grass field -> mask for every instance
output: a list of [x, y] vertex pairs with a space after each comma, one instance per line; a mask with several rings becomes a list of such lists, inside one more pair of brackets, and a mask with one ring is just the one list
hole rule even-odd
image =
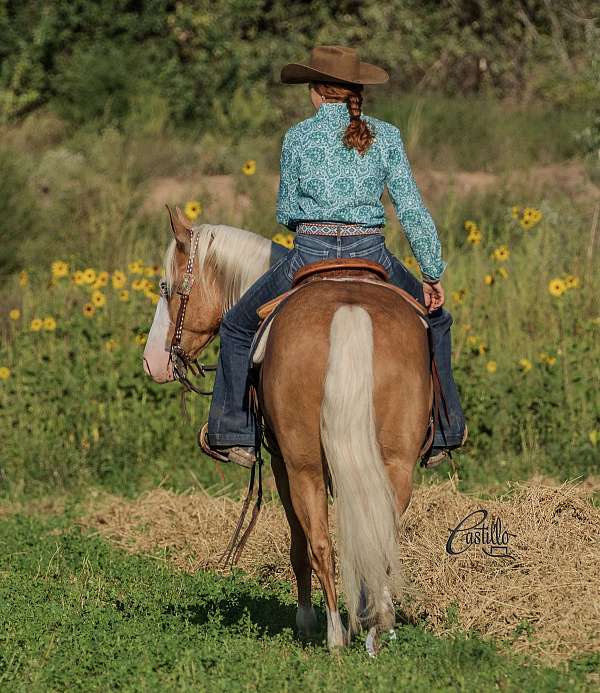
[[202, 572], [191, 575], [171, 570], [162, 560], [132, 556], [112, 548], [98, 538], [87, 536], [76, 526], [77, 506], [70, 504], [63, 514], [51, 516], [12, 515], [0, 520], [1, 552], [0, 613], [3, 626], [0, 636], [0, 691], [21, 691], [224, 691], [261, 690], [269, 691], [336, 690], [486, 691], [493, 690], [544, 692], [598, 690], [593, 672], [599, 663], [594, 656], [582, 657], [558, 668], [545, 667], [518, 656], [502, 656], [492, 642], [484, 642], [473, 632], [442, 638], [434, 637], [421, 625], [400, 626], [397, 641], [390, 644], [376, 661], [370, 661], [359, 641], [343, 654], [332, 658], [322, 645], [325, 623], [316, 642], [301, 644], [293, 634], [293, 596], [288, 583], [261, 584], [234, 576], [222, 577]]
[[[39, 113], [0, 131], [0, 213], [5, 221], [1, 235], [0, 456], [0, 690], [336, 690], [598, 690], [598, 654], [581, 655], [550, 667], [467, 629], [453, 635], [435, 636], [427, 620], [400, 628], [398, 637], [375, 662], [368, 661], [359, 642], [339, 657], [329, 658], [320, 638], [304, 645], [293, 637], [293, 591], [288, 583], [204, 572], [180, 573], [156, 552], [149, 556], [126, 554], [79, 524], [98, 490], [134, 499], [158, 486], [179, 492], [201, 487], [237, 498], [247, 479], [243, 470], [219, 468], [198, 453], [194, 433], [207, 416], [207, 400], [189, 398], [190, 422], [181, 415], [178, 387], [153, 385], [141, 372], [141, 350], [152, 319], [162, 256], [170, 237], [162, 204], [200, 203], [198, 222], [235, 224], [272, 237], [279, 231], [273, 220], [280, 132], [271, 138], [225, 140], [166, 130], [147, 136], [111, 128], [73, 130], [52, 113]], [[400, 124], [419, 179], [439, 228], [448, 267], [444, 282], [453, 317], [454, 364], [470, 429], [470, 442], [455, 459], [454, 482], [461, 491], [487, 496], [506, 490], [506, 483], [543, 475], [557, 482], [597, 474], [600, 457], [600, 355], [599, 188], [596, 168], [579, 156], [574, 134], [585, 125], [585, 115], [574, 109], [523, 108], [485, 98], [408, 97], [375, 102], [373, 112]], [[392, 215], [385, 233], [390, 247], [411, 266], [415, 263]], [[417, 474], [417, 483], [444, 480], [450, 467]], [[246, 160], [256, 160], [255, 174], [241, 172]], [[215, 361], [216, 344], [205, 359]]]

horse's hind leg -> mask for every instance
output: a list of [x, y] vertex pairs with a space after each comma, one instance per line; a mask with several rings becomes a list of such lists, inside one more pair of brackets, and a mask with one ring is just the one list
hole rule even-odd
[[319, 472], [315, 473], [314, 466], [306, 464], [290, 465], [290, 488], [291, 498], [295, 512], [301, 524], [308, 542], [308, 554], [312, 568], [320, 581], [326, 600], [327, 626], [327, 643], [330, 650], [346, 646], [346, 633], [342, 623], [338, 607], [335, 583], [335, 570], [331, 538], [329, 534], [327, 492], [320, 459], [319, 461]]
[[286, 468], [281, 456], [272, 453], [271, 462], [279, 495], [283, 505], [290, 528], [291, 535], [290, 558], [292, 567], [297, 581], [298, 601], [298, 607], [296, 615], [296, 626], [301, 637], [309, 637], [315, 634], [317, 623], [315, 612], [312, 604], [311, 589], [312, 570], [308, 554], [307, 540], [303, 529], [295, 513], [290, 496], [289, 481]]

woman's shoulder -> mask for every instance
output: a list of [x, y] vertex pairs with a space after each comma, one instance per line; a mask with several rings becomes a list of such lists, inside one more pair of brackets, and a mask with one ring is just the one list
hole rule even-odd
[[365, 114], [364, 118], [373, 130], [377, 141], [381, 144], [402, 142], [402, 137], [399, 128], [391, 123]]
[[290, 127], [287, 131], [285, 137], [291, 137], [300, 136], [314, 128], [314, 116], [312, 116], [295, 124]]

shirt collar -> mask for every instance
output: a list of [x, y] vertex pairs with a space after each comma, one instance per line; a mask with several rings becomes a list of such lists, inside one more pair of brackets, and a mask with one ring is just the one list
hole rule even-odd
[[322, 103], [315, 115], [316, 120], [331, 122], [340, 123], [349, 122], [349, 115], [346, 103]]

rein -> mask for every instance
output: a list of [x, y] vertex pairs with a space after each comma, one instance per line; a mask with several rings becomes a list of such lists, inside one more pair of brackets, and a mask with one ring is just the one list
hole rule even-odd
[[[199, 231], [190, 230], [190, 251], [182, 281], [177, 293], [180, 297], [180, 303], [175, 323], [175, 327], [170, 346], [169, 361], [172, 365], [173, 373], [176, 380], [181, 383], [185, 391], [205, 396], [212, 396], [212, 391], [201, 390], [192, 383], [188, 376], [188, 369], [194, 377], [205, 377], [207, 372], [216, 371], [217, 365], [205, 365], [196, 358], [192, 358], [181, 346], [182, 334], [184, 330], [185, 315], [194, 279], [193, 270], [199, 237]], [[160, 294], [168, 300], [169, 294], [166, 282], [163, 279], [160, 283]]]

